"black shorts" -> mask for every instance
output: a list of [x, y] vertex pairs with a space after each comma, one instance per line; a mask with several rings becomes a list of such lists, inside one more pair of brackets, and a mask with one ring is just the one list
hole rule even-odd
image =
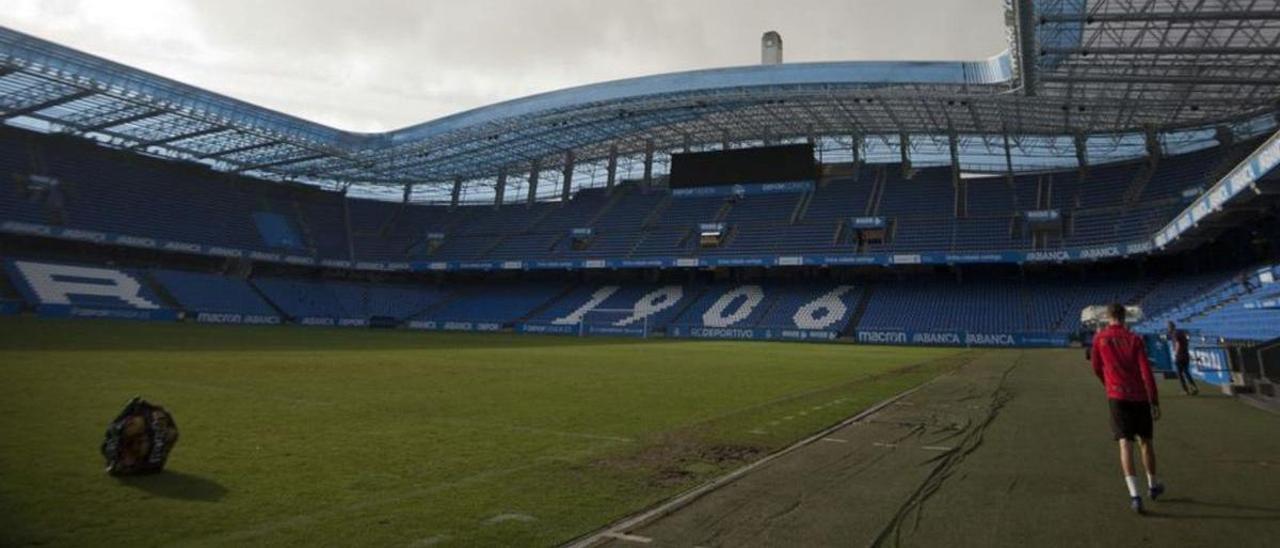
[[1140, 401], [1128, 401], [1109, 399], [1112, 431], [1116, 440], [1125, 439], [1132, 441], [1135, 437], [1149, 440], [1153, 438], [1153, 423], [1150, 403]]

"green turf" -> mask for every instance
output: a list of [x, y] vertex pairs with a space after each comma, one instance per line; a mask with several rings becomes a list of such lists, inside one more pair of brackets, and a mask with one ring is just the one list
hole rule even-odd
[[[502, 335], [436, 334], [272, 327], [256, 328], [7, 319], [0, 322], [0, 545], [240, 544], [477, 544], [548, 545], [565, 541], [762, 455], [935, 375], [961, 357], [956, 351], [812, 344], [614, 340]], [[183, 432], [166, 474], [121, 482], [103, 474], [97, 448], [107, 421], [136, 393], [170, 408]]]

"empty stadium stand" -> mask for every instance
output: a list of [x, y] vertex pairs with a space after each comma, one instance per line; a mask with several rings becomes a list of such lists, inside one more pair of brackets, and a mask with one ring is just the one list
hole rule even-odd
[[149, 272], [150, 277], [171, 296], [182, 309], [194, 315], [198, 321], [213, 323], [256, 323], [271, 324], [280, 322], [280, 314], [247, 281], [229, 276], [173, 270], [156, 269]]
[[1280, 337], [1280, 270], [1280, 265], [1270, 265], [1262, 268], [1236, 273], [1189, 277], [1171, 282], [1168, 289], [1157, 297], [1164, 308], [1136, 326], [1137, 330], [1150, 333], [1162, 333], [1168, 321], [1174, 321], [1179, 328], [1208, 341], [1226, 340], [1235, 341], [1262, 342]]
[[[0, 186], [0, 218], [30, 232], [45, 227], [75, 230], [67, 238], [94, 239], [106, 234], [173, 243], [167, 248], [184, 252], [194, 245], [301, 257], [311, 261], [379, 262], [408, 268], [409, 262], [535, 261], [539, 260], [768, 257], [813, 254], [1045, 251], [1129, 243], [1150, 238], [1194, 197], [1259, 143], [1255, 140], [1178, 155], [1048, 173], [963, 179], [957, 187], [949, 167], [919, 168], [906, 177], [897, 165], [859, 166], [857, 176], [819, 180], [812, 192], [768, 195], [674, 197], [666, 190], [625, 184], [610, 192], [600, 188], [579, 190], [569, 201], [450, 207], [350, 199], [339, 193], [225, 175], [193, 166], [108, 150], [83, 141], [5, 129], [0, 130], [0, 175], [10, 182]], [[875, 216], [887, 221], [885, 239], [861, 246], [847, 224], [852, 217]], [[1055, 209], [1061, 212], [1061, 229], [1039, 235], [1028, 227], [1021, 215], [1030, 210]], [[694, 233], [699, 223], [724, 222], [728, 231], [720, 246], [701, 248]], [[568, 236], [572, 229], [592, 229], [592, 236], [576, 246]]]

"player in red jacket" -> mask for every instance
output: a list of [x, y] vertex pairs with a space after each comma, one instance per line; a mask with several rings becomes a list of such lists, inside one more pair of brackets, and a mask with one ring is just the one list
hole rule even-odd
[[1137, 439], [1147, 477], [1150, 497], [1154, 501], [1164, 492], [1164, 485], [1156, 479], [1156, 458], [1153, 443], [1153, 422], [1160, 417], [1158, 394], [1142, 338], [1130, 331], [1125, 325], [1126, 310], [1123, 305], [1113, 304], [1108, 307], [1109, 325], [1096, 333], [1093, 340], [1092, 363], [1095, 373], [1105, 386], [1110, 407], [1112, 429], [1120, 448], [1120, 459], [1133, 510], [1142, 514], [1143, 506], [1133, 465], [1132, 442]]

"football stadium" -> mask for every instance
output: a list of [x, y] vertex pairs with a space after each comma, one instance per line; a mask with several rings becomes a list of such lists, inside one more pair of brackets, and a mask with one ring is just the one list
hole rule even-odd
[[758, 28], [760, 62], [593, 82], [506, 100], [386, 132], [351, 132], [235, 98], [2, 25], [0, 32], [0, 545], [583, 546], [1276, 546], [1280, 521], [1280, 159], [1280, 2], [1252, 0], [990, 0], [1003, 15], [1003, 51], [985, 60], [787, 62], [780, 33]]

